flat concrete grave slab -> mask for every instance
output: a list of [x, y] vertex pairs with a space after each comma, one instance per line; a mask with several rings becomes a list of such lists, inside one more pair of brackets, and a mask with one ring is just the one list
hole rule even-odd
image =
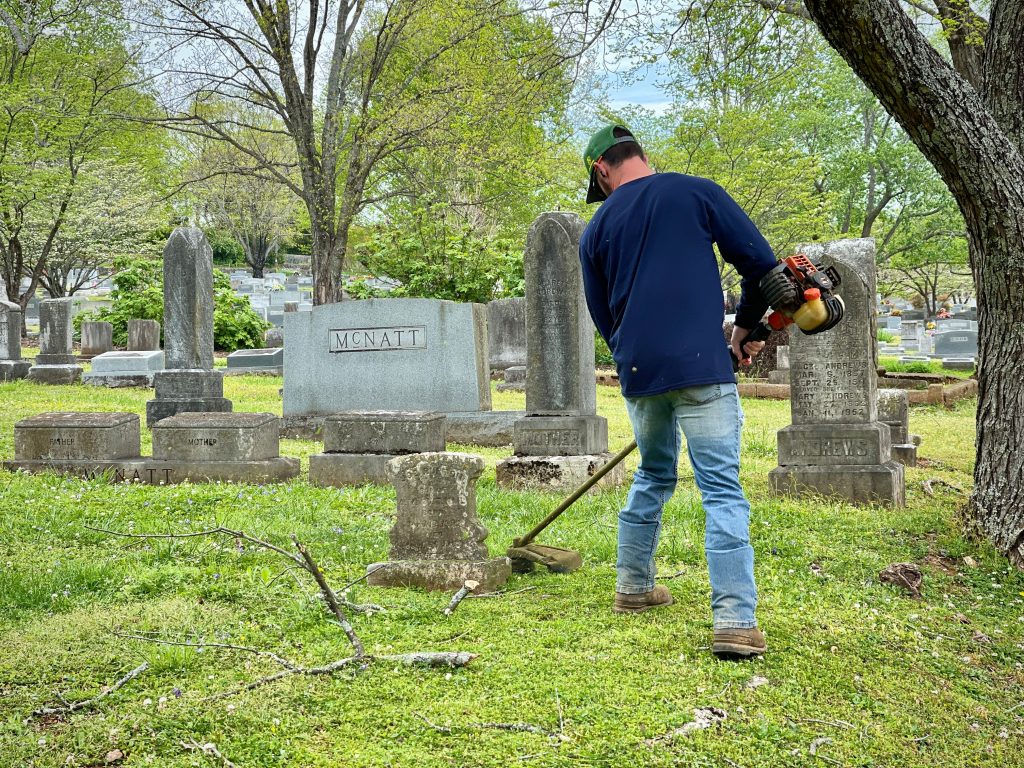
[[[613, 457], [611, 453], [594, 456], [513, 456], [496, 464], [496, 483], [500, 488], [519, 491], [526, 490], [536, 490], [567, 491], [576, 489]], [[620, 463], [597, 483], [604, 488], [613, 488], [624, 484], [626, 476], [624, 463]]]
[[165, 461], [203, 462], [214, 461], [248, 462], [279, 458], [279, 436], [278, 417], [269, 413], [204, 413], [181, 413], [164, 419], [153, 426], [153, 449], [154, 459]]
[[113, 351], [101, 354], [92, 359], [92, 369], [82, 377], [84, 383], [96, 386], [118, 387], [133, 386], [151, 387], [155, 373], [164, 369], [164, 352], [158, 350], [154, 351]]
[[972, 357], [946, 357], [941, 359], [941, 365], [943, 369], [952, 370], [960, 370], [973, 371], [976, 367], [976, 360]]
[[297, 458], [280, 457], [261, 461], [160, 461], [148, 458], [141, 458], [111, 461], [81, 460], [58, 461], [54, 460], [19, 460], [2, 462], [5, 470], [12, 471], [22, 470], [35, 473], [54, 472], [89, 479], [107, 477], [111, 482], [138, 483], [150, 485], [167, 485], [181, 483], [224, 482], [254, 484], [258, 485], [288, 481], [298, 476], [301, 464]]
[[272, 373], [278, 375], [283, 375], [284, 355], [284, 348], [276, 347], [277, 348], [237, 350], [227, 357], [227, 371], [228, 375], [243, 373]]
[[140, 453], [140, 420], [137, 414], [129, 413], [50, 412], [19, 421], [15, 426], [15, 456], [17, 460], [36, 461], [107, 460], [138, 457]]

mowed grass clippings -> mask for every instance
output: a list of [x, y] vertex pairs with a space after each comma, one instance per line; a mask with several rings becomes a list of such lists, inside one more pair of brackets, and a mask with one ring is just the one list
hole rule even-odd
[[[7, 766], [99, 766], [108, 756], [127, 766], [216, 766], [218, 758], [183, 748], [182, 743], [211, 743], [236, 766], [810, 766], [1019, 766], [1024, 723], [1024, 579], [986, 546], [964, 540], [953, 521], [966, 495], [942, 484], [929, 497], [921, 481], [937, 477], [967, 492], [972, 478], [974, 403], [911, 410], [912, 431], [922, 435], [924, 466], [907, 471], [908, 508], [897, 510], [775, 498], [768, 493], [767, 472], [776, 465], [775, 431], [788, 423], [788, 402], [747, 400], [742, 473], [752, 504], [752, 532], [769, 656], [751, 663], [722, 663], [709, 656], [711, 629], [699, 496], [684, 460], [677, 493], [667, 507], [657, 566], [677, 600], [672, 608], [636, 616], [612, 615], [616, 517], [627, 489], [588, 495], [540, 538], [582, 551], [586, 567], [573, 575], [514, 575], [505, 597], [465, 600], [451, 617], [441, 614], [451, 595], [353, 586], [349, 600], [382, 604], [385, 613], [351, 618], [370, 654], [463, 650], [479, 656], [463, 670], [421, 669], [380, 663], [327, 677], [291, 677], [229, 699], [206, 699], [278, 670], [275, 663], [245, 652], [162, 646], [118, 636], [127, 633], [266, 649], [308, 667], [351, 655], [344, 633], [331, 620], [310, 579], [280, 556], [228, 538], [140, 541], [90, 531], [86, 526], [129, 532], [189, 532], [223, 524], [289, 548], [292, 533], [306, 543], [336, 588], [360, 576], [368, 563], [386, 558], [395, 497], [391, 488], [317, 489], [301, 481], [279, 486], [199, 485], [152, 487], [0, 472], [0, 764]], [[126, 410], [142, 414], [150, 391], [40, 386], [17, 382], [0, 385], [0, 456], [11, 457], [15, 421], [46, 410]], [[478, 508], [496, 556], [561, 499], [555, 494], [506, 492], [495, 487], [493, 466], [509, 449], [460, 448], [485, 456], [489, 467], [478, 486]], [[225, 379], [236, 410], [280, 413], [279, 378], [246, 376]], [[32, 718], [34, 708], [93, 697], [144, 661], [148, 670], [94, 706], [68, 715]], [[919, 600], [877, 582], [878, 570], [894, 562], [917, 562], [925, 575]], [[621, 399], [614, 389], [600, 387], [599, 411], [609, 419], [612, 450], [631, 439]], [[715, 726], [682, 733], [698, 709], [715, 707], [726, 714]], [[305, 457], [319, 449], [313, 442], [286, 440], [282, 452]], [[523, 407], [522, 394], [494, 392], [496, 408]]]

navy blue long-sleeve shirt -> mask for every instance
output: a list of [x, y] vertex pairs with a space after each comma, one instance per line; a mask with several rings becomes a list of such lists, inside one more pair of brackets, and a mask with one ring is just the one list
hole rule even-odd
[[736, 268], [743, 279], [735, 325], [751, 329], [768, 308], [757, 283], [777, 263], [770, 246], [738, 204], [718, 185], [707, 179], [674, 173], [662, 173], [636, 179], [619, 186], [601, 206], [581, 236], [580, 251], [585, 292], [592, 319], [613, 353], [623, 394], [630, 397], [648, 396], [684, 387], [735, 381], [730, 354], [723, 338], [724, 304], [720, 277], [712, 244], [717, 244], [722, 257]]

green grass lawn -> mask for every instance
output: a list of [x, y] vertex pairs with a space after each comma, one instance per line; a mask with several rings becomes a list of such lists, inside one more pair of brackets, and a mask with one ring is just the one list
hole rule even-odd
[[[182, 532], [220, 525], [241, 529], [287, 547], [290, 533], [305, 541], [336, 587], [360, 576], [366, 564], [386, 557], [395, 496], [389, 488], [317, 489], [300, 480], [283, 486], [182, 485], [162, 488], [0, 473], [0, 766], [99, 766], [114, 748], [129, 766], [220, 766], [222, 760], [182, 748], [182, 741], [211, 742], [238, 767], [269, 766], [1020, 766], [1024, 716], [1024, 578], [986, 547], [962, 539], [953, 521], [966, 495], [941, 485], [928, 497], [920, 483], [936, 476], [968, 491], [973, 459], [974, 401], [961, 402], [955, 410], [913, 408], [912, 431], [923, 435], [922, 466], [907, 471], [908, 507], [897, 510], [775, 498], [768, 493], [767, 472], [776, 464], [775, 431], [788, 423], [788, 402], [745, 401], [743, 480], [753, 505], [752, 532], [769, 655], [750, 663], [717, 662], [708, 652], [711, 630], [699, 497], [688, 465], [666, 513], [658, 565], [677, 601], [672, 608], [637, 616], [612, 615], [616, 515], [626, 489], [588, 496], [541, 538], [582, 550], [586, 565], [575, 575], [514, 575], [503, 598], [466, 600], [450, 618], [441, 614], [450, 595], [353, 587], [349, 599], [380, 603], [387, 612], [352, 619], [370, 654], [464, 650], [480, 655], [469, 667], [449, 671], [379, 665], [326, 677], [292, 677], [233, 698], [207, 701], [208, 697], [279, 669], [264, 658], [236, 651], [159, 646], [117, 636], [116, 632], [153, 633], [166, 639], [230, 643], [272, 651], [304, 665], [316, 665], [351, 655], [345, 636], [329, 619], [313, 584], [275, 555], [227, 540], [132, 541], [91, 532], [84, 525], [136, 532]], [[0, 385], [0, 457], [13, 455], [13, 425], [18, 419], [47, 410], [128, 410], [142, 414], [149, 391], [44, 386], [19, 382]], [[504, 492], [495, 487], [493, 465], [509, 450], [462, 448], [484, 456], [489, 467], [478, 487], [478, 506], [495, 556], [559, 500], [554, 494]], [[279, 378], [228, 377], [225, 388], [237, 411], [280, 411]], [[63, 717], [30, 718], [36, 707], [93, 697], [144, 660], [148, 671], [91, 707]], [[880, 568], [897, 561], [917, 562], [924, 572], [923, 598], [915, 600], [876, 580]], [[598, 396], [614, 450], [630, 438], [620, 396], [604, 386]], [[660, 740], [705, 707], [718, 707], [728, 715], [717, 727]], [[311, 442], [285, 440], [282, 452], [305, 457], [318, 448]], [[530, 723], [544, 732], [475, 727], [480, 723]], [[522, 395], [495, 393], [496, 408], [523, 407]]]

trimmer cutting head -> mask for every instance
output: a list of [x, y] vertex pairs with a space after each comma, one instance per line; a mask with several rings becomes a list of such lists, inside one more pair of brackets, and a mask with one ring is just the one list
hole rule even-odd
[[512, 562], [512, 570], [517, 573], [526, 573], [532, 571], [535, 565], [540, 565], [555, 573], [570, 573], [579, 569], [582, 565], [581, 553], [568, 549], [531, 543], [523, 546], [511, 546], [507, 553]]

